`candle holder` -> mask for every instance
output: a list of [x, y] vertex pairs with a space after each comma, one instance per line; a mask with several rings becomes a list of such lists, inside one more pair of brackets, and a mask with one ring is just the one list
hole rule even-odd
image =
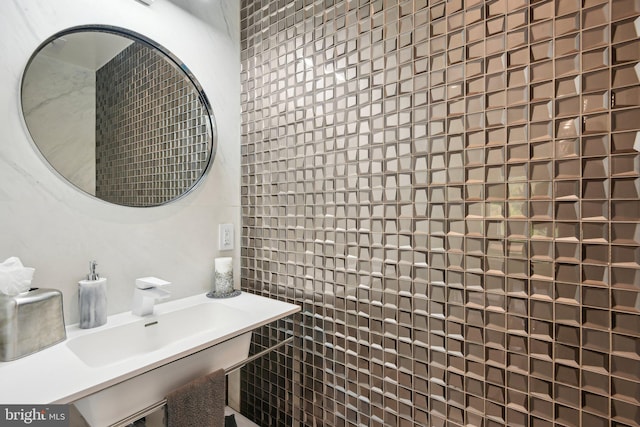
[[216, 258], [214, 264], [214, 279], [213, 290], [207, 293], [207, 297], [214, 298], [227, 298], [240, 295], [240, 290], [236, 290], [232, 287], [234, 286], [233, 273], [232, 258], [228, 257]]

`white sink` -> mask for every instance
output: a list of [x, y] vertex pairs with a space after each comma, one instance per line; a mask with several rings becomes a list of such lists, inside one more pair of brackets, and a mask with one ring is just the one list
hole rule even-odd
[[167, 346], [176, 345], [182, 340], [204, 333], [211, 333], [222, 328], [230, 318], [249, 315], [238, 308], [233, 309], [219, 304], [200, 304], [159, 315], [144, 317], [135, 322], [100, 330], [68, 340], [66, 344], [72, 352], [90, 367], [99, 367], [120, 362], [129, 358], [144, 355], [161, 349]]
[[126, 312], [119, 318], [110, 319], [106, 325], [76, 336], [71, 335], [66, 344], [73, 354], [90, 368], [103, 371], [116, 369], [122, 366], [144, 365], [143, 369], [134, 372], [134, 376], [116, 383], [75, 401], [75, 405], [91, 426], [110, 426], [131, 415], [162, 401], [167, 394], [190, 381], [219, 369], [226, 369], [248, 358], [252, 329], [300, 310], [297, 306], [248, 294], [224, 300], [212, 300], [203, 296], [156, 305], [154, 316], [138, 317]]
[[247, 293], [234, 298], [215, 300], [199, 295], [156, 305], [154, 315], [141, 318], [129, 312], [109, 316], [107, 324], [93, 329], [80, 329], [77, 325], [67, 326], [67, 341], [16, 361], [0, 363], [0, 377], [6, 386], [0, 386], [0, 401], [4, 404], [56, 404], [74, 403], [92, 427], [111, 426], [162, 401], [168, 393], [192, 380], [219, 369], [227, 369], [247, 359], [253, 330], [261, 326], [290, 315], [300, 310], [299, 306]]

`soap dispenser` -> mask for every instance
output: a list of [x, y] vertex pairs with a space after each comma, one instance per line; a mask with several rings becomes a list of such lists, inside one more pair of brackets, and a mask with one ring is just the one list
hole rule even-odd
[[86, 280], [79, 281], [79, 314], [80, 316], [79, 327], [85, 329], [97, 327], [106, 323], [107, 319], [107, 290], [106, 288], [107, 278], [100, 278], [96, 271], [97, 261], [90, 261], [90, 271]]

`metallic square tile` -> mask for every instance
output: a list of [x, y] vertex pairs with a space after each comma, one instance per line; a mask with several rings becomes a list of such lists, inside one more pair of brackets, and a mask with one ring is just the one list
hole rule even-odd
[[[243, 2], [242, 9], [242, 283], [243, 289], [302, 304], [303, 312], [293, 328], [297, 340], [292, 353], [252, 364], [243, 378], [243, 409], [263, 425], [550, 426], [592, 425], [597, 426], [634, 425], [638, 418], [638, 328], [640, 292], [640, 203], [639, 129], [637, 24], [640, 8], [634, 0], [547, 0], [532, 2], [517, 0], [326, 2], [304, 0], [299, 2]], [[273, 332], [261, 331], [253, 341], [266, 343]]]

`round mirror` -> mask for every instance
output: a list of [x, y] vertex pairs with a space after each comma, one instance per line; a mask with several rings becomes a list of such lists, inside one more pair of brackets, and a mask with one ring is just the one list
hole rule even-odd
[[54, 170], [76, 187], [102, 200], [124, 206], [147, 207], [165, 204], [188, 193], [205, 174], [215, 155], [215, 124], [209, 103], [200, 85], [186, 66], [168, 51], [145, 37], [119, 28], [99, 26], [85, 26], [66, 30], [46, 40], [31, 57], [24, 72], [21, 95], [23, 113], [27, 127], [38, 149]]

